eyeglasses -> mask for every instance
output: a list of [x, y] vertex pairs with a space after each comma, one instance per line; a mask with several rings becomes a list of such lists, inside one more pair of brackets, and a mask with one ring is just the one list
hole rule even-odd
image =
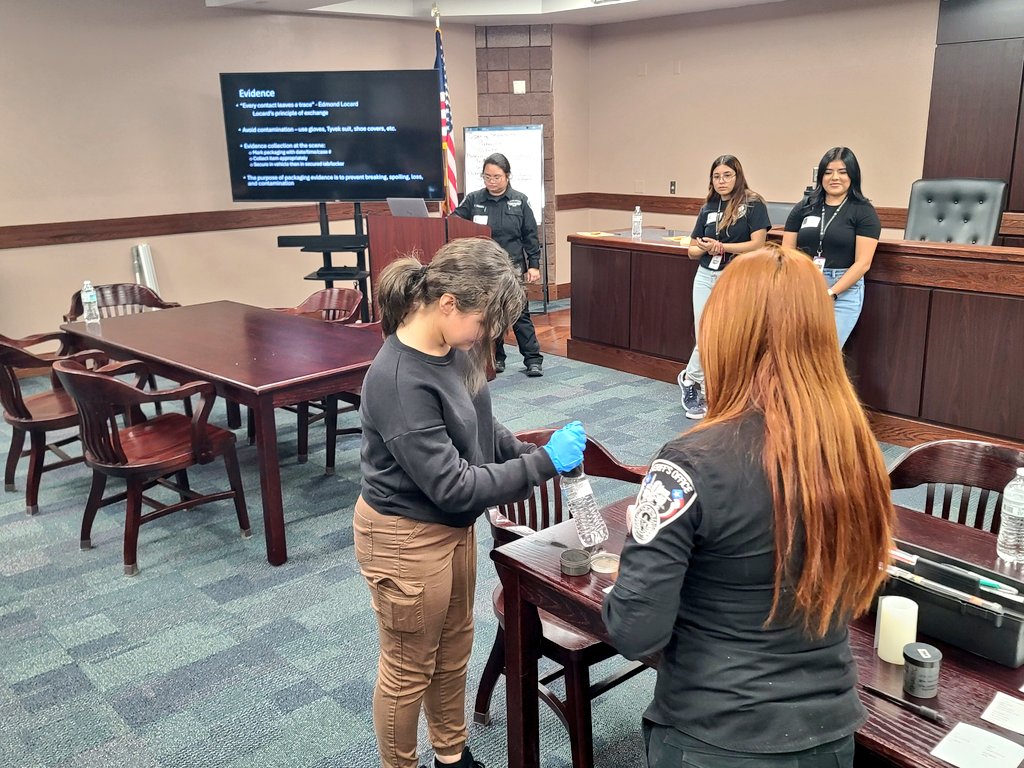
[[481, 174], [481, 179], [487, 182], [499, 182], [505, 179], [507, 177], [503, 174], [495, 175]]
[[719, 181], [730, 181], [736, 178], [736, 174], [732, 173], [720, 174], [722, 175], [717, 174], [712, 176], [712, 181], [718, 182]]

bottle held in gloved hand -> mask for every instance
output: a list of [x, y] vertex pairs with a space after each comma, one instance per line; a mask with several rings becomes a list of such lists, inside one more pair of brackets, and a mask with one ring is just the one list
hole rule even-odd
[[587, 548], [595, 547], [608, 539], [609, 533], [592, 490], [591, 485], [580, 464], [572, 470], [562, 473], [560, 481], [566, 505], [575, 522], [577, 533], [583, 546]]

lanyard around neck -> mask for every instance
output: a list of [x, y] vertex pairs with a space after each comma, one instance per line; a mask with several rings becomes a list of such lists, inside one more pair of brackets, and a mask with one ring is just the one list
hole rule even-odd
[[820, 222], [819, 237], [819, 242], [817, 252], [817, 257], [821, 258], [822, 254], [823, 242], [824, 237], [827, 230], [830, 225], [835, 219], [848, 198], [847, 195], [837, 207], [826, 224], [825, 219], [825, 203], [823, 198], [822, 210]]

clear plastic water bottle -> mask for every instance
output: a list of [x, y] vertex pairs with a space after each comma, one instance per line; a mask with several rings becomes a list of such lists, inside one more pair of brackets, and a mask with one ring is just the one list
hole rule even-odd
[[636, 206], [632, 216], [632, 220], [631, 239], [636, 240], [641, 240], [643, 227], [642, 219], [643, 215], [639, 206]]
[[87, 323], [100, 323], [100, 316], [97, 295], [90, 281], [85, 280], [80, 294], [83, 310], [83, 319]]
[[1014, 563], [1024, 562], [1024, 466], [1017, 469], [1015, 478], [1004, 488], [1001, 512], [1001, 521], [997, 541], [997, 553], [999, 558]]
[[560, 481], [566, 504], [574, 520], [578, 536], [584, 547], [591, 548], [607, 540], [609, 534], [606, 524], [601, 514], [590, 484], [581, 464], [570, 472], [562, 473]]

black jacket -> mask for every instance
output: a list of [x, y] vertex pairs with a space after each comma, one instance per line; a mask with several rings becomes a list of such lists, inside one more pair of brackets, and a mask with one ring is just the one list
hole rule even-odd
[[[464, 198], [453, 214], [463, 219], [485, 223], [491, 228], [492, 238], [508, 252], [513, 263], [521, 270], [528, 268], [539, 268], [541, 251], [537, 231], [537, 224], [526, 195], [509, 187], [500, 197], [494, 198], [484, 189], [475, 190], [466, 194]], [[486, 217], [486, 222], [475, 218]]]

